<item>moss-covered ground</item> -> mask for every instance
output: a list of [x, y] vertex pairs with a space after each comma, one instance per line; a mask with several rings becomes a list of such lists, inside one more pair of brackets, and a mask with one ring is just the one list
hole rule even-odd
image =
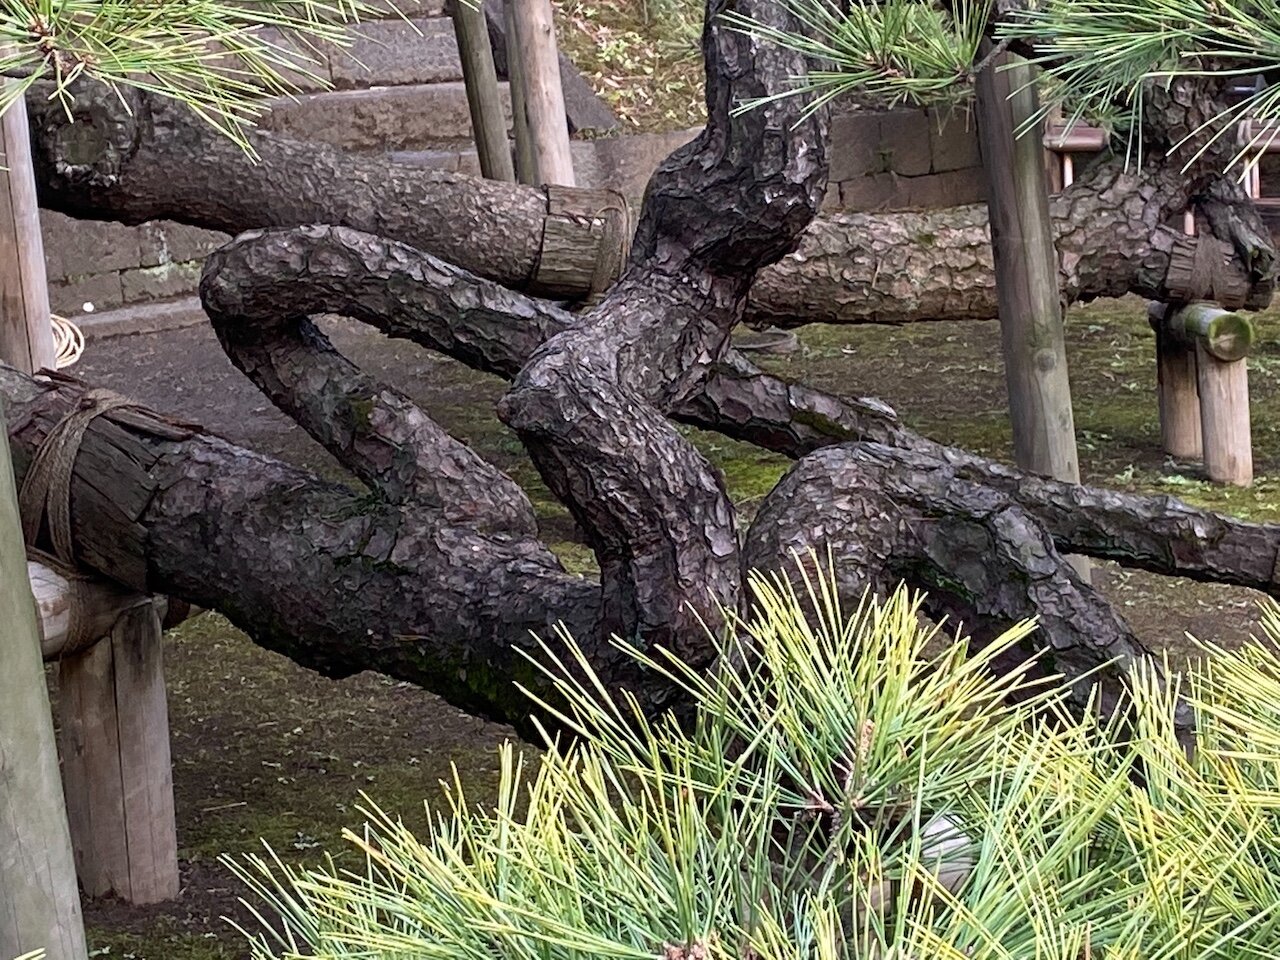
[[[220, 960], [245, 956], [239, 937], [219, 917], [245, 917], [236, 904], [239, 889], [216, 858], [259, 850], [264, 839], [290, 863], [315, 862], [323, 850], [354, 863], [339, 838], [342, 827], [359, 825], [361, 793], [424, 829], [423, 798], [434, 797], [453, 769], [478, 800], [492, 792], [496, 769], [495, 748], [511, 731], [464, 715], [417, 689], [370, 674], [330, 682], [260, 649], [216, 615], [205, 615], [172, 632], [166, 649], [184, 891], [176, 903], [141, 909], [110, 903], [89, 904], [87, 915], [97, 956], [176, 960]], [[1067, 339], [1085, 479], [1104, 485], [1176, 496], [1258, 520], [1280, 522], [1280, 314], [1263, 318], [1261, 342], [1250, 361], [1257, 482], [1245, 491], [1208, 485], [1194, 464], [1173, 464], [1159, 451], [1152, 338], [1139, 302], [1103, 302], [1071, 311]], [[804, 329], [797, 352], [760, 361], [782, 375], [841, 392], [882, 396], [909, 422], [932, 437], [1006, 459], [1010, 448], [997, 324], [987, 323]], [[234, 439], [330, 473], [333, 463], [264, 403], [226, 362], [207, 330], [196, 328], [159, 335], [100, 342], [85, 361], [84, 375], [165, 409], [201, 420]], [[335, 343], [370, 371], [407, 389], [452, 431], [512, 473], [528, 490], [548, 538], [572, 570], [590, 574], [595, 565], [565, 510], [549, 495], [513, 436], [492, 415], [502, 382], [403, 344], [345, 325], [334, 330]], [[1181, 655], [1188, 649], [1183, 631], [1233, 644], [1247, 636], [1258, 597], [1244, 591], [1104, 568], [1102, 586], [1148, 642]], [[788, 466], [783, 459], [715, 435], [688, 430], [693, 441], [723, 472], [735, 500], [748, 514]]]

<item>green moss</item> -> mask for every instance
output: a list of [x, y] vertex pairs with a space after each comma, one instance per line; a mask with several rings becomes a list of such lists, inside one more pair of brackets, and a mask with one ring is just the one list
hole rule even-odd
[[177, 930], [168, 917], [161, 917], [146, 929], [136, 932], [128, 932], [92, 927], [86, 929], [90, 958], [101, 960], [207, 960], [239, 960], [243, 953], [212, 933], [202, 934]]
[[593, 551], [585, 544], [569, 541], [558, 541], [549, 544], [550, 549], [554, 552], [569, 573], [587, 577], [594, 577], [599, 575], [599, 566]]
[[350, 398], [350, 406], [358, 425], [367, 427], [374, 409], [374, 401], [372, 397], [367, 397], [363, 398]]

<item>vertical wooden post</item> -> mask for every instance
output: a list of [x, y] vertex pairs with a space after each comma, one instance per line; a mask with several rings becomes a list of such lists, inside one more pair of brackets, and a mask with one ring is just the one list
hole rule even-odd
[[561, 82], [551, 0], [518, 0], [507, 8], [513, 16], [516, 54], [523, 80], [523, 98], [536, 183], [575, 186], [566, 114]]
[[31, 163], [29, 132], [24, 100], [20, 98], [0, 116], [0, 360], [25, 372], [56, 367], [56, 354], [51, 325], [46, 272], [35, 183]]
[[1154, 302], [1149, 305], [1148, 314], [1155, 334], [1158, 384], [1158, 405], [1163, 451], [1176, 458], [1186, 460], [1200, 460], [1203, 455], [1195, 352], [1194, 345], [1174, 336], [1168, 327], [1167, 319], [1172, 307], [1166, 303]]
[[518, 182], [532, 186], [537, 181], [529, 130], [525, 94], [525, 83], [515, 19], [515, 0], [504, 0], [503, 9], [505, 24], [507, 75], [512, 106], [513, 132], [515, 143], [515, 163]]
[[179, 882], [168, 719], [162, 663], [162, 629], [154, 602], [146, 600], [122, 614], [108, 637], [86, 651], [61, 660], [61, 698], [64, 705], [61, 738], [68, 815], [73, 836], [77, 837], [76, 863], [84, 893], [95, 898], [111, 894], [133, 904], [150, 904], [178, 896]]
[[1204, 454], [1201, 429], [1200, 400], [1197, 383], [1197, 362], [1195, 349], [1177, 341], [1165, 331], [1156, 329], [1157, 352], [1158, 397], [1162, 445], [1165, 452], [1176, 458], [1186, 460], [1200, 460]]
[[1203, 342], [1197, 341], [1195, 349], [1200, 401], [1201, 431], [1205, 466], [1211, 480], [1240, 486], [1249, 486], [1253, 479], [1253, 470], [1247, 360], [1223, 361], [1212, 355]]
[[462, 0], [452, 0], [450, 7], [465, 83], [475, 143], [483, 176], [489, 179], [511, 182], [516, 179], [485, 12], [479, 7], [470, 5]]
[[[1043, 130], [1038, 128], [1018, 138], [1015, 133], [1034, 116], [1037, 108], [1030, 66], [1014, 56], [1002, 55], [977, 78], [977, 113], [981, 149], [989, 187], [989, 208], [1003, 348], [1016, 462], [1019, 468], [1077, 484], [1080, 476], [1064, 338], [1064, 313], [1059, 283], [1059, 261], [1052, 234], [1043, 152]], [[1087, 580], [1089, 569], [1086, 561], [1072, 562]]]
[[35, 607], [26, 573], [26, 561], [7, 433], [0, 429], [0, 664], [0, 832], [0, 957], [11, 958], [39, 948], [47, 951], [48, 960], [84, 960], [87, 954], [75, 870], [36, 621]]
[[[0, 854], [0, 957], [9, 958], [35, 949], [46, 949], [49, 960], [84, 960], [87, 954], [70, 837], [30, 584], [7, 433], [0, 429], [0, 665]], [[55, 365], [55, 358], [48, 306], [45, 270], [24, 101], [20, 97], [0, 116], [0, 360], [28, 372]]]

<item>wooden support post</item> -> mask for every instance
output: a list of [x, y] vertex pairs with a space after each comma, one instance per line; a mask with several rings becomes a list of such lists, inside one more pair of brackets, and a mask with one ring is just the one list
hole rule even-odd
[[25, 553], [7, 434], [0, 430], [0, 663], [0, 841], [0, 957], [8, 959], [39, 948], [47, 951], [48, 960], [83, 960], [87, 956], [79, 897], [46, 684], [40, 653], [34, 602], [25, 572]]
[[56, 353], [52, 332], [46, 272], [35, 183], [31, 163], [29, 131], [24, 100], [20, 98], [0, 116], [0, 360], [27, 373], [56, 366]]
[[[1162, 446], [1166, 453], [1181, 460], [1200, 460], [1203, 456], [1200, 415], [1200, 402], [1197, 383], [1195, 348], [1179, 341], [1161, 324], [1156, 325], [1158, 398]], [[1157, 304], [1162, 312], [1165, 308], [1163, 304]]]
[[151, 601], [144, 600], [121, 615], [107, 638], [86, 651], [61, 660], [60, 686], [63, 709], [61, 739], [68, 812], [72, 833], [77, 839], [76, 862], [83, 890], [90, 896], [114, 895], [133, 904], [150, 904], [178, 896], [179, 882], [168, 719], [162, 664], [160, 613]]
[[1247, 487], [1253, 481], [1253, 470], [1247, 360], [1223, 361], [1213, 355], [1202, 340], [1196, 346], [1202, 441], [1205, 466], [1211, 481]]
[[[1043, 130], [1015, 135], [1038, 112], [1030, 64], [1006, 53], [977, 77], [977, 114], [981, 150], [989, 187], [989, 208], [1002, 339], [1016, 462], [1021, 469], [1078, 484], [1080, 475], [1065, 347], [1064, 312], [1059, 283], [1059, 261], [1053, 238], [1044, 163]], [[1072, 561], [1086, 581], [1091, 569], [1086, 559]]]
[[[1199, 302], [1160, 312], [1160, 318], [1152, 314], [1162, 346], [1161, 383], [1162, 432], [1170, 449], [1166, 426], [1166, 393], [1178, 387], [1178, 439], [1184, 450], [1192, 447], [1186, 407], [1193, 390], [1198, 396], [1197, 434], [1207, 473], [1212, 481], [1242, 486], [1251, 484], [1253, 477], [1250, 412], [1246, 358], [1255, 338], [1254, 325], [1248, 316]], [[1166, 366], [1170, 367], [1177, 379], [1166, 388]], [[1194, 387], [1186, 383], [1188, 376], [1195, 376]]]
[[522, 76], [524, 105], [536, 183], [574, 186], [575, 182], [558, 57], [551, 0], [519, 0], [507, 8], [513, 15], [516, 56]]
[[[26, 572], [25, 550], [7, 434], [0, 430], [0, 664], [0, 863], [0, 959], [43, 948], [49, 960], [84, 960], [87, 954], [72, 850], [36, 620], [36, 610]], [[48, 305], [45, 270], [24, 100], [20, 97], [0, 117], [0, 360], [28, 372], [55, 365], [55, 357]]]
[[503, 7], [505, 26], [507, 75], [512, 107], [516, 173], [520, 184], [533, 185], [538, 181], [530, 135], [525, 95], [525, 81], [515, 21], [515, 0], [505, 0]]
[[475, 143], [483, 177], [511, 183], [515, 180], [515, 172], [485, 12], [478, 6], [472, 6], [464, 0], [452, 0], [450, 9], [462, 66]]

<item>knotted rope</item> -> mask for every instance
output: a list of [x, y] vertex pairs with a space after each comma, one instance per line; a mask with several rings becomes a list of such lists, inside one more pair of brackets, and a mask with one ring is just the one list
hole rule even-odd
[[65, 416], [48, 434], [37, 450], [23, 482], [19, 497], [24, 536], [28, 544], [35, 543], [46, 517], [54, 555], [61, 564], [74, 569], [76, 564], [72, 539], [70, 498], [73, 469], [86, 431], [95, 419], [113, 410], [133, 405], [130, 401], [107, 390], [96, 389], [86, 392], [78, 408]]

